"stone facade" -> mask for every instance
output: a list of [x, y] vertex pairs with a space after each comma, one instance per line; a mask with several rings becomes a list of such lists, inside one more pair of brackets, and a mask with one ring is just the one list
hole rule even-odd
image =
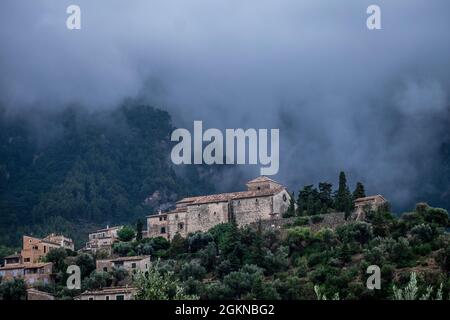
[[100, 250], [110, 252], [112, 244], [117, 241], [118, 236], [117, 235], [118, 231], [124, 226], [117, 226], [111, 227], [107, 226], [107, 227], [103, 229], [97, 230], [89, 234], [89, 241], [85, 245], [83, 249], [85, 251], [94, 253]]
[[[45, 256], [50, 250], [57, 248], [73, 248], [73, 244], [72, 240], [63, 236], [59, 236], [52, 234], [47, 237], [43, 239], [27, 236], [23, 236], [23, 245], [21, 253], [22, 261], [24, 264], [31, 263], [36, 263], [40, 262], [41, 258]], [[49, 240], [56, 240], [54, 242]]]
[[177, 233], [185, 237], [187, 234], [199, 231], [205, 232], [216, 225], [234, 220], [238, 226], [243, 226], [260, 220], [268, 220], [280, 218], [283, 213], [287, 211], [290, 199], [290, 195], [286, 188], [277, 182], [267, 177], [259, 177], [247, 183], [247, 191], [227, 193], [185, 198], [177, 202], [175, 210], [164, 213], [155, 214], [147, 217], [147, 237], [153, 237], [160, 236], [170, 239]]
[[388, 202], [387, 201], [382, 195], [373, 195], [375, 196], [370, 196], [356, 199], [354, 202], [355, 210], [355, 212], [357, 216], [357, 220], [362, 220], [365, 218], [364, 216], [367, 211], [370, 211], [375, 210], [384, 204]]
[[97, 260], [96, 265], [96, 269], [98, 272], [102, 271], [106, 272], [110, 271], [114, 268], [122, 268], [126, 270], [131, 274], [139, 271], [144, 272], [148, 271], [151, 263], [150, 256], [135, 256], [131, 257], [121, 257], [112, 259], [102, 260]]
[[25, 264], [10, 264], [6, 265], [0, 269], [0, 274], [2, 281], [6, 281], [11, 280], [15, 278], [22, 278], [27, 284], [31, 286], [38, 282], [42, 282], [46, 284], [53, 282], [52, 272], [53, 270], [53, 263], [27, 263]]
[[58, 235], [53, 233], [42, 239], [45, 241], [58, 244], [62, 247], [67, 249], [74, 250], [74, 243], [72, 239], [64, 236], [62, 235]]
[[100, 290], [94, 291], [87, 291], [76, 297], [75, 296], [75, 300], [132, 300], [136, 289], [132, 287], [111, 287], [107, 288], [104, 288]]

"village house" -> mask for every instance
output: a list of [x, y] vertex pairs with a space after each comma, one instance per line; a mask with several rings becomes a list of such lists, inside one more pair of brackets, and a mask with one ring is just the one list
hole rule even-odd
[[282, 214], [286, 212], [289, 206], [290, 194], [284, 186], [277, 182], [265, 176], [261, 176], [247, 183], [247, 191], [236, 192], [217, 194], [184, 198], [177, 202], [174, 210], [168, 212], [151, 215], [147, 217], [147, 233], [148, 237], [152, 237], [161, 236], [170, 240], [177, 232], [182, 236], [199, 231], [206, 232], [211, 228], [218, 224], [235, 221], [238, 226], [243, 226], [261, 220], [268, 220], [281, 218]]
[[73, 250], [74, 246], [72, 240], [61, 235], [52, 234], [42, 239], [28, 236], [23, 236], [23, 244], [21, 254], [22, 259], [22, 263], [26, 264], [29, 263], [36, 263], [40, 261], [50, 250], [57, 248], [64, 248]]
[[51, 234], [46, 237], [42, 239], [44, 240], [42, 241], [47, 241], [53, 243], [59, 244], [61, 246], [60, 247], [68, 249], [74, 251], [74, 243], [72, 239], [64, 236], [65, 235], [58, 235], [54, 233]]
[[104, 288], [100, 290], [90, 291], [86, 291], [81, 294], [74, 299], [77, 300], [132, 300], [135, 293], [136, 289], [132, 287], [125, 286], [123, 287], [110, 287]]
[[150, 266], [150, 256], [132, 256], [130, 257], [120, 257], [111, 259], [101, 260], [97, 260], [96, 264], [96, 268], [97, 272], [103, 271], [106, 272], [110, 271], [114, 269], [123, 268], [131, 274], [140, 271], [144, 273], [148, 271]]
[[354, 213], [356, 216], [356, 220], [363, 220], [366, 212], [371, 211], [377, 210], [378, 208], [387, 203], [387, 200], [381, 195], [372, 195], [374, 196], [369, 196], [361, 198], [356, 199], [354, 202]]
[[19, 254], [18, 253], [4, 257], [4, 266], [14, 264], [22, 264], [22, 256]]
[[117, 232], [124, 227], [122, 226], [116, 226], [112, 227], [106, 226], [106, 228], [98, 230], [94, 232], [89, 234], [89, 240], [86, 244], [83, 250], [89, 252], [95, 253], [99, 250], [102, 250], [110, 252], [113, 243], [117, 241], [118, 237]]
[[28, 263], [24, 264], [22, 263], [20, 264], [7, 264], [0, 268], [0, 276], [2, 279], [2, 281], [6, 281], [11, 280], [17, 278], [22, 278], [27, 284], [31, 286], [37, 282], [41, 282], [47, 284], [53, 282], [53, 263]]

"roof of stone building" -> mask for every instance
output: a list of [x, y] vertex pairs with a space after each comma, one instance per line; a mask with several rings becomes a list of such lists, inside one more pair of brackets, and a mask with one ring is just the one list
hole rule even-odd
[[51, 234], [47, 236], [42, 240], [53, 242], [56, 241], [67, 240], [71, 242], [73, 242], [72, 239], [65, 236], [63, 235]]
[[81, 294], [82, 295], [102, 295], [107, 294], [126, 293], [131, 293], [135, 291], [137, 289], [133, 287], [124, 286], [120, 287], [105, 287], [105, 288], [93, 291], [86, 291]]
[[226, 202], [232, 200], [248, 198], [260, 197], [271, 196], [280, 192], [285, 188], [281, 187], [271, 189], [253, 190], [237, 192], [226, 193], [216, 194], [198, 197], [192, 202], [187, 205], [195, 205], [209, 203], [222, 202]]
[[124, 226], [112, 226], [114, 227], [110, 227], [97, 230], [90, 233], [91, 234], [102, 232], [121, 228]]
[[15, 254], [9, 255], [4, 257], [4, 259], [16, 258], [20, 258], [21, 256], [21, 254], [17, 253]]
[[111, 259], [101, 260], [99, 261], [110, 261], [114, 262], [123, 261], [137, 261], [142, 260], [148, 258], [150, 258], [150, 256], [131, 256], [129, 257], [120, 257]]
[[[146, 217], [154, 217], [181, 212], [185, 212], [186, 210], [185, 206], [204, 204], [211, 203], [227, 202], [231, 200], [250, 198], [271, 196], [280, 192], [285, 188], [281, 184], [265, 176], [260, 176], [250, 181], [246, 184], [253, 184], [258, 183], [271, 182], [280, 185], [275, 188], [270, 189], [252, 190], [243, 191], [199, 196], [187, 197], [183, 198], [176, 202], [177, 208], [173, 210], [163, 213], [157, 214], [153, 214]], [[180, 205], [185, 205], [182, 207], [177, 207]]]
[[191, 197], [186, 197], [176, 202], [179, 204], [183, 203], [187, 203], [195, 201], [199, 198], [204, 197], [202, 196], [195, 196]]
[[0, 267], [0, 270], [4, 270], [19, 269], [23, 269], [24, 267], [24, 265], [19, 263], [14, 263], [16, 264], [8, 264], [2, 267]]
[[50, 262], [45, 263], [43, 262], [39, 262], [37, 263], [32, 263], [24, 264], [24, 267], [25, 269], [40, 268], [44, 267], [48, 265], [52, 265], [52, 263]]
[[268, 176], [260, 176], [247, 182], [247, 184], [261, 183], [266, 182], [270, 182], [278, 184], [281, 184], [276, 181], [267, 177]]
[[381, 195], [379, 193], [378, 195], [374, 195], [360, 198], [356, 199], [355, 202], [363, 202], [375, 200], [376, 198], [380, 198], [385, 201], [387, 200]]
[[47, 263], [29, 263], [25, 264], [21, 263], [15, 264], [8, 264], [3, 267], [0, 268], [0, 270], [22, 269], [28, 269], [39, 268], [52, 264], [51, 262]]

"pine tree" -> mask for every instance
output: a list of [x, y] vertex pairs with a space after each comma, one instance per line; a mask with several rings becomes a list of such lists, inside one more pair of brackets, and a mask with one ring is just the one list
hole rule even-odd
[[361, 182], [357, 182], [356, 187], [353, 193], [353, 200], [357, 200], [355, 199], [366, 197], [365, 189], [363, 184]]

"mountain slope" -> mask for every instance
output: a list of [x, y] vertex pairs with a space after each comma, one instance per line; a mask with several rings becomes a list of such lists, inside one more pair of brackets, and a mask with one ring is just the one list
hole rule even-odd
[[75, 238], [80, 243], [87, 230], [109, 223], [132, 223], [161, 206], [167, 206], [181, 196], [213, 191], [206, 178], [200, 179], [199, 168], [186, 168], [182, 174], [175, 173], [169, 158], [171, 145], [170, 136], [172, 129], [169, 113], [151, 107], [139, 105], [126, 105], [112, 111], [92, 112], [70, 108], [57, 112], [48, 112], [40, 115], [12, 116], [2, 112], [0, 118], [0, 244], [17, 244], [23, 232], [39, 235], [52, 231], [64, 232]]

